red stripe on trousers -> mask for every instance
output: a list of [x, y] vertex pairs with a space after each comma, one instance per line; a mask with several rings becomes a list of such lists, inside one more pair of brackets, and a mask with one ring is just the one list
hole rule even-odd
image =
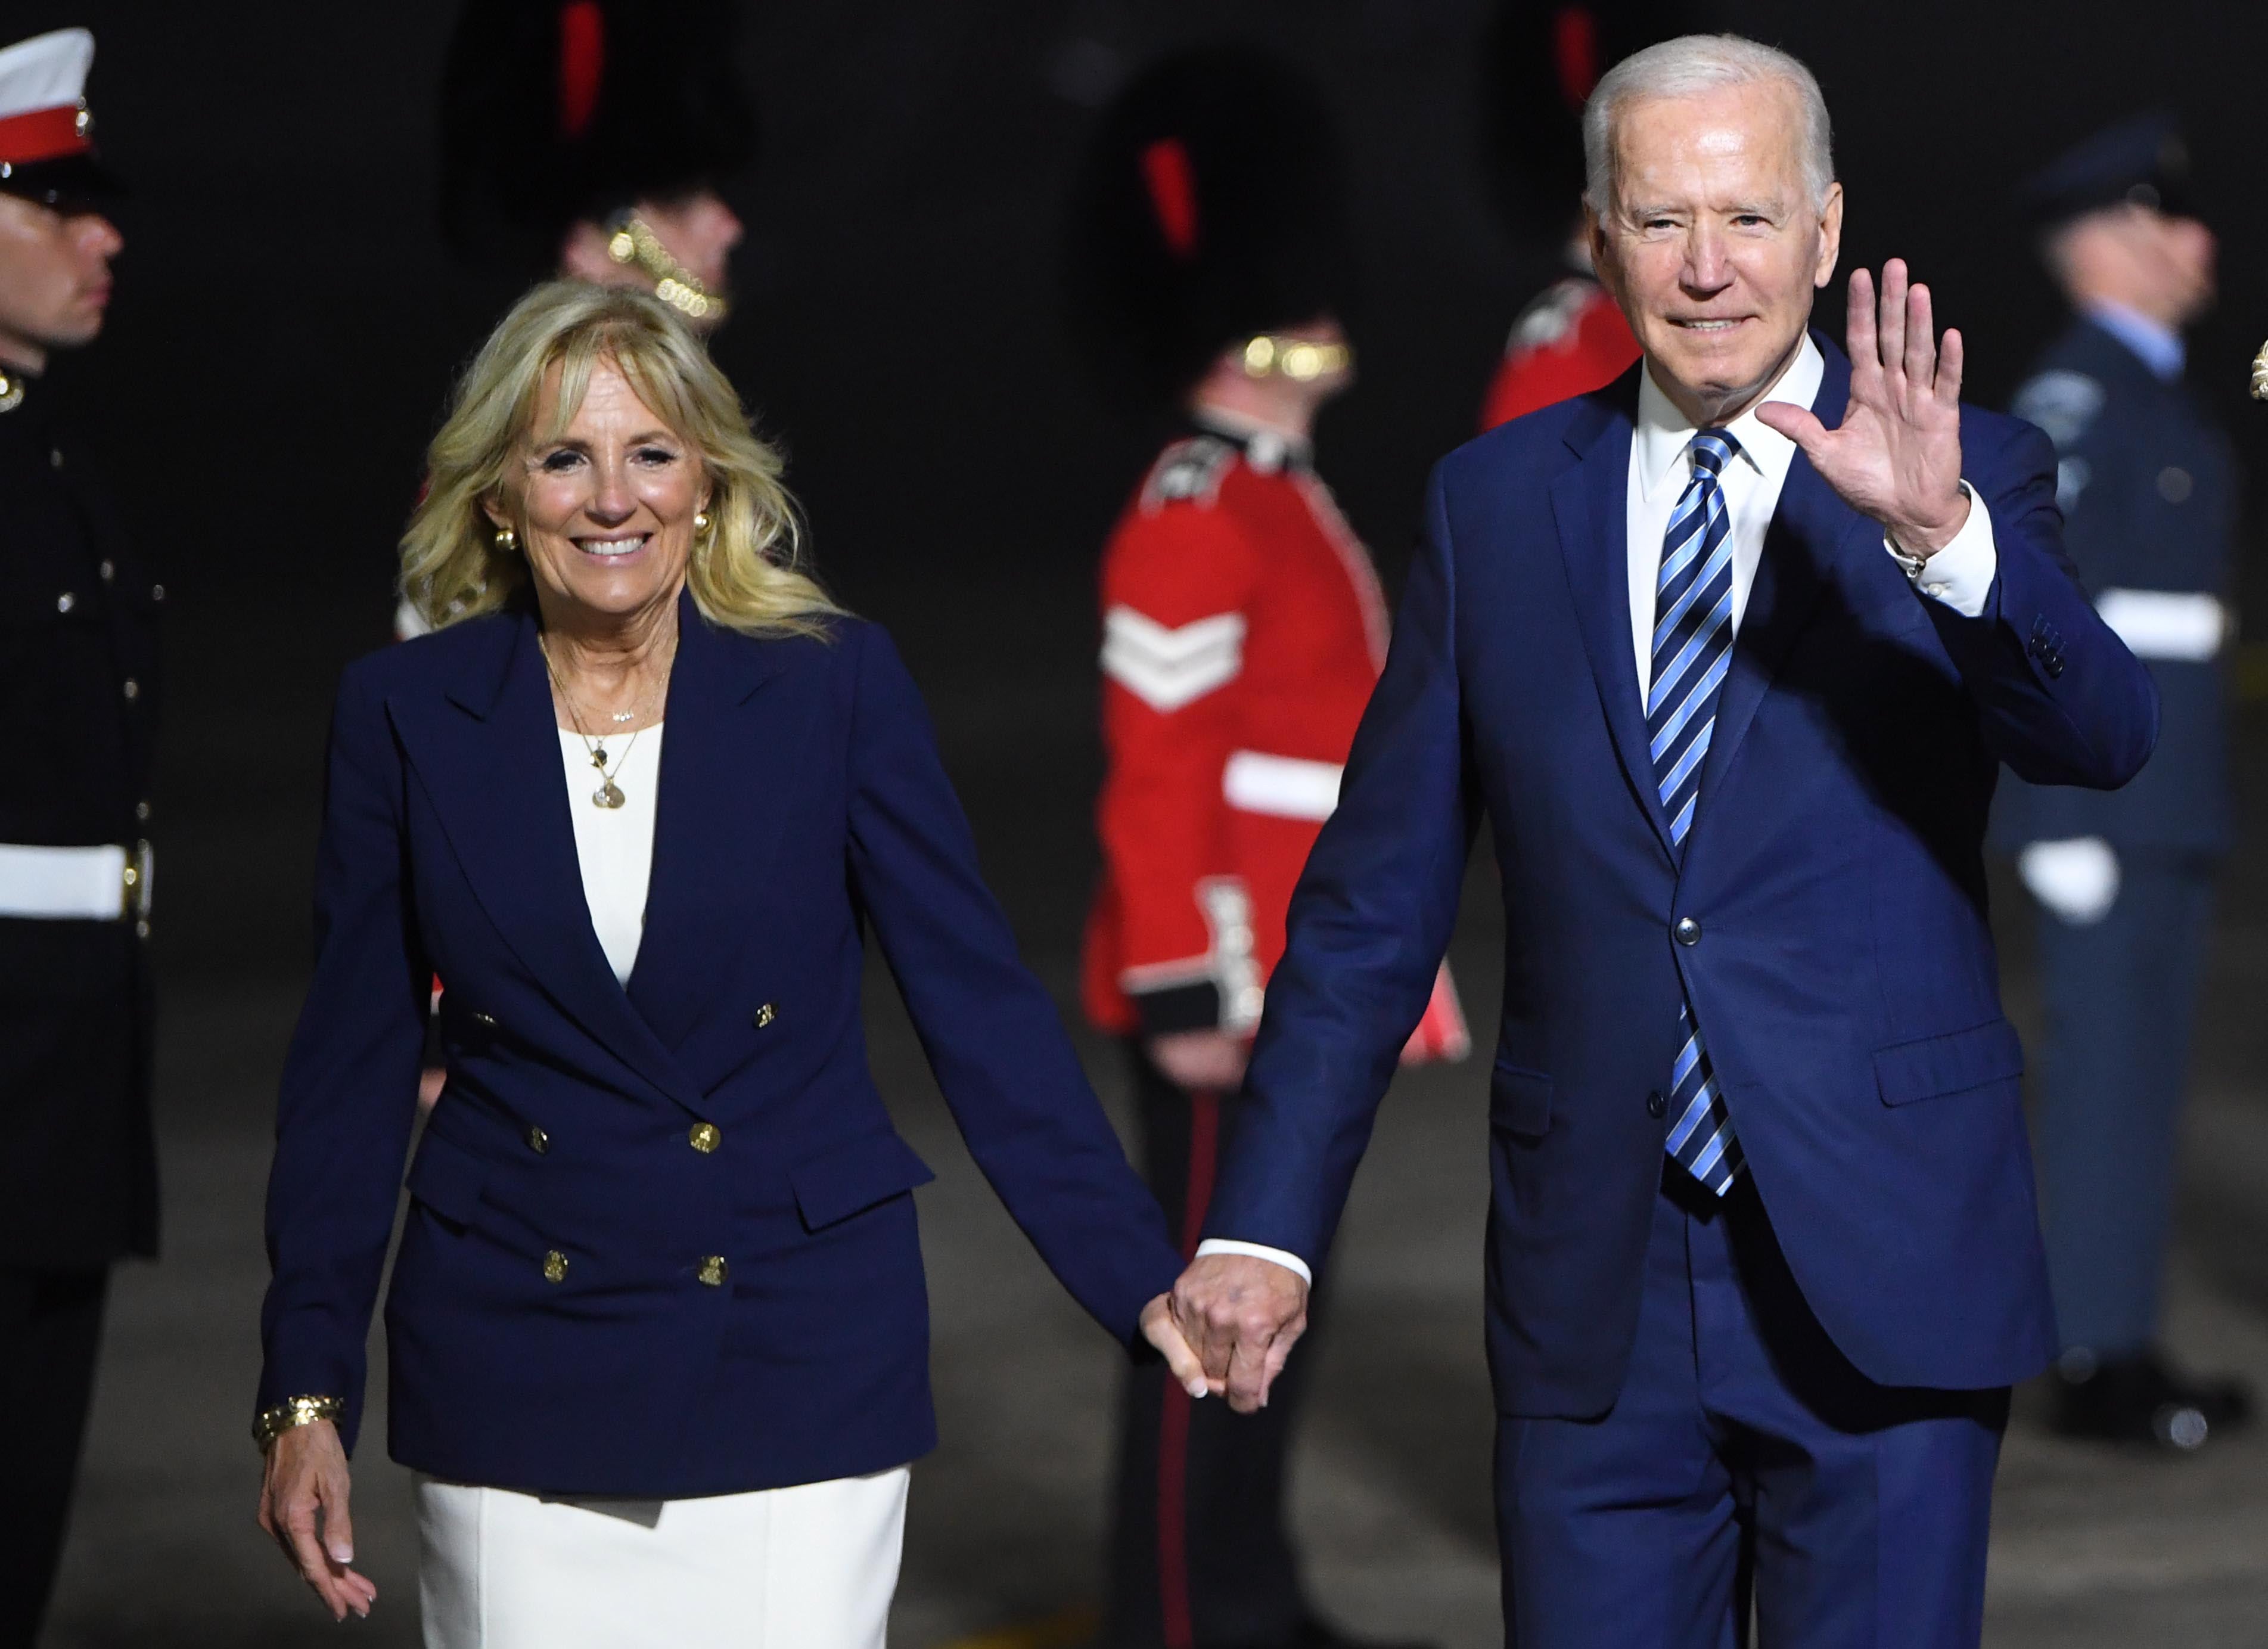
[[[1189, 1593], [1186, 1504], [1187, 1454], [1192, 1399], [1178, 1382], [1168, 1377], [1164, 1383], [1159, 1454], [1158, 1526], [1159, 1579], [1162, 1630], [1167, 1649], [1193, 1649], [1194, 1638]], [[1182, 1246], [1184, 1261], [1193, 1258], [1201, 1236], [1217, 1168], [1219, 1101], [1215, 1093], [1193, 1091], [1189, 1095], [1191, 1111]]]

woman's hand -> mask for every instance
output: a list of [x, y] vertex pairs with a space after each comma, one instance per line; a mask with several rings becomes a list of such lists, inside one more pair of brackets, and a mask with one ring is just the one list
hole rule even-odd
[[1148, 1342], [1161, 1353], [1173, 1377], [1193, 1399], [1217, 1393], [1221, 1388], [1207, 1380], [1202, 1363], [1182, 1336], [1171, 1313], [1171, 1295], [1160, 1293], [1144, 1308], [1139, 1324]]
[[[336, 1430], [329, 1420], [319, 1420], [283, 1432], [267, 1449], [258, 1521], [337, 1621], [342, 1621], [349, 1611], [366, 1618], [376, 1596], [374, 1584], [350, 1568], [354, 1550], [349, 1509], [350, 1468]], [[1182, 1354], [1194, 1366], [1196, 1361], [1184, 1347]]]

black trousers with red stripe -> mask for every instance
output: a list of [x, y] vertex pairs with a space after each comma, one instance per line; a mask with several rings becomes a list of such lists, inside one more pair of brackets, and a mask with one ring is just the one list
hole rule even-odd
[[[1133, 1370], [1122, 1399], [1116, 1495], [1102, 1649], [1259, 1649], [1294, 1642], [1308, 1613], [1285, 1520], [1285, 1488], [1290, 1437], [1313, 1354], [1314, 1312], [1307, 1335], [1272, 1390], [1267, 1409], [1240, 1417], [1218, 1399], [1191, 1400], [1153, 1363]], [[1136, 1048], [1132, 1049], [1144, 1169], [1187, 1254], [1197, 1247], [1232, 1099], [1183, 1090], [1162, 1076]]]

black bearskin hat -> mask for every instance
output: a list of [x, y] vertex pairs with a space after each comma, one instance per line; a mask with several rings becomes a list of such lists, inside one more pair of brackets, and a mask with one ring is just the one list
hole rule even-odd
[[666, 6], [634, 0], [468, 0], [450, 46], [442, 86], [441, 207], [444, 232], [460, 254], [530, 274], [550, 269], [569, 225], [583, 218], [600, 223], [640, 199], [662, 200], [721, 181], [753, 159], [755, 123], [733, 69], [736, 8], [732, 0], [670, 0]]
[[1185, 394], [1223, 350], [1247, 337], [1341, 314], [1349, 277], [1346, 169], [1332, 118], [1319, 92], [1289, 66], [1253, 47], [1230, 44], [1179, 52], [1141, 73], [1105, 110], [1080, 164], [1069, 202], [1065, 255], [1066, 294], [1075, 328], [1109, 380], [1158, 402]]
[[1583, 109], [1599, 79], [1623, 59], [1654, 43], [1702, 29], [1700, 0], [1502, 0], [1484, 36], [1479, 105], [1484, 140], [1482, 159], [1491, 195], [1505, 220], [1515, 229], [1561, 235], [1580, 210], [1586, 174], [1581, 128]]

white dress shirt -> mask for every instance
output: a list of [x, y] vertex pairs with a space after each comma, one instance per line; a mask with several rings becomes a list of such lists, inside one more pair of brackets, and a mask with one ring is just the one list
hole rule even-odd
[[593, 926], [617, 981], [627, 985], [641, 944], [652, 864], [663, 727], [658, 724], [629, 736], [611, 735], [601, 743], [608, 747], [608, 770], [625, 798], [620, 808], [599, 808], [590, 799], [604, 782], [592, 764], [590, 748], [578, 732], [558, 730], [580, 874]]
[[[1656, 585], [1669, 518], [1691, 476], [1690, 444], [1698, 431], [1657, 386], [1649, 370], [1643, 372], [1626, 490], [1627, 567], [1631, 632], [1641, 704], [1651, 685], [1652, 637], [1656, 621]], [[1732, 622], [1736, 637], [1778, 502], [1797, 447], [1789, 438], [1761, 423], [1753, 407], [1725, 426], [1741, 449], [1719, 478], [1729, 515], [1732, 546]], [[1921, 593], [1974, 619], [1983, 614], [1997, 572], [1997, 556], [1987, 507], [1971, 491], [1970, 516], [1950, 542], [1926, 562], [1914, 581]], [[1808, 335], [1765, 399], [1812, 409], [1824, 378], [1825, 359]], [[1311, 1270], [1298, 1255], [1262, 1245], [1213, 1238], [1200, 1243], [1197, 1255], [1236, 1254], [1275, 1261], [1312, 1283]], [[1895, 553], [1886, 534], [1885, 553]]]

